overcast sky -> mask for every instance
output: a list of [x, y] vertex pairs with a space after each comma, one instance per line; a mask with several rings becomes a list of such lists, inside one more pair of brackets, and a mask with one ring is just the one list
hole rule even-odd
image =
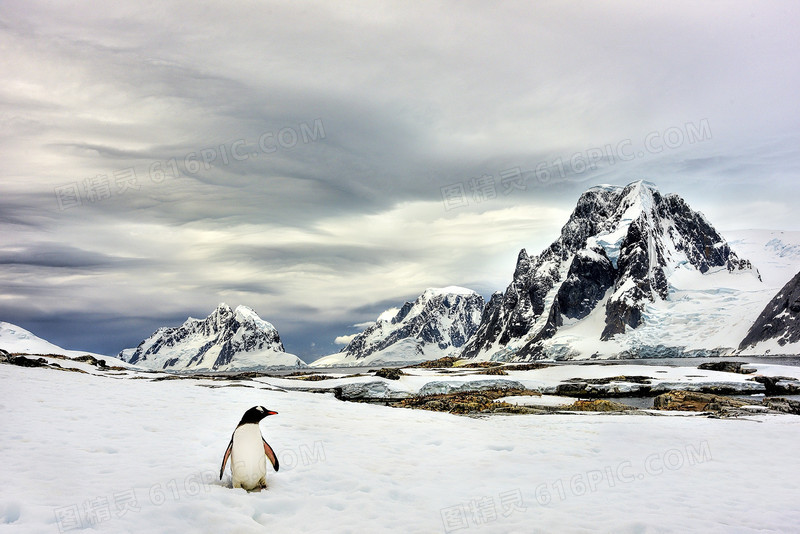
[[208, 315], [219, 302], [248, 305], [277, 327], [288, 350], [308, 360], [339, 350], [333, 339], [431, 287], [462, 284], [487, 296], [508, 285], [520, 247], [536, 253], [556, 238], [581, 192], [596, 183], [624, 184], [643, 178], [682, 196], [722, 231], [743, 228], [800, 229], [797, 207], [800, 190], [800, 55], [797, 38], [800, 10], [798, 2], [332, 2], [116, 2], [2, 1], [0, 20], [0, 316], [62, 346], [111, 354], [135, 345], [158, 327]]

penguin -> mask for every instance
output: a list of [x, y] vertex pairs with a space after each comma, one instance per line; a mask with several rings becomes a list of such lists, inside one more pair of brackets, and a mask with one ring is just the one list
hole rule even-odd
[[261, 406], [256, 406], [246, 411], [234, 431], [223, 458], [220, 474], [221, 481], [229, 456], [231, 460], [232, 483], [234, 488], [242, 488], [249, 491], [266, 487], [266, 461], [268, 457], [276, 473], [279, 468], [279, 461], [273, 450], [263, 437], [260, 430], [259, 423], [265, 417], [278, 414]]

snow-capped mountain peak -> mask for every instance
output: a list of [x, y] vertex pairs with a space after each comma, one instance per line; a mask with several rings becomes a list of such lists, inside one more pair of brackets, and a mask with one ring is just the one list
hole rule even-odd
[[175, 370], [245, 370], [275, 367], [301, 367], [305, 365], [299, 358], [285, 352], [277, 330], [272, 324], [260, 318], [254, 310], [245, 306], [239, 306], [234, 309], [222, 302], [209, 316], [203, 319], [188, 318], [180, 327], [162, 327], [135, 348], [122, 350], [120, 358], [131, 363], [158, 369]]
[[479, 322], [484, 304], [483, 298], [472, 290], [456, 286], [442, 288], [429, 288], [413, 301], [405, 302], [400, 308], [392, 308], [380, 314], [375, 322], [353, 338], [341, 352], [317, 360], [311, 366], [338, 366], [398, 363], [414, 363], [455, 354], [473, 334]]
[[236, 320], [243, 324], [251, 324], [259, 329], [266, 331], [277, 330], [271, 323], [263, 319], [252, 309], [243, 305], [238, 305], [233, 313]]
[[[597, 342], [614, 340], [617, 336], [631, 334], [648, 320], [649, 307], [656, 302], [666, 302], [690, 272], [702, 275], [720, 273], [747, 273], [756, 281], [761, 280], [750, 262], [739, 258], [703, 215], [692, 210], [678, 194], [662, 195], [653, 183], [638, 180], [626, 186], [596, 186], [584, 192], [557, 240], [537, 256], [529, 256], [525, 249], [520, 252], [512, 281], [502, 298], [492, 298], [477, 333], [463, 351], [465, 357], [528, 358], [545, 356], [552, 344], [549, 340], [563, 327], [573, 328], [578, 323], [594, 325], [591, 334], [585, 332], [581, 335]], [[559, 350], [576, 351], [562, 346]]]

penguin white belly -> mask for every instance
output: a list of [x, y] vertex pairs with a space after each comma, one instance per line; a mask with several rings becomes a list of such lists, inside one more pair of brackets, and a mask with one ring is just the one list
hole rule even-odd
[[241, 487], [249, 491], [266, 485], [266, 462], [267, 458], [264, 449], [262, 436], [258, 424], [245, 424], [236, 429], [233, 435], [233, 444], [231, 452], [231, 459], [232, 483], [234, 488]]

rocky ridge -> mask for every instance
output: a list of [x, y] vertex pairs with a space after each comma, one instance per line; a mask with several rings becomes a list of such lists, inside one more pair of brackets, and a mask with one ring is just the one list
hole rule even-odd
[[313, 362], [311, 366], [342, 366], [402, 363], [416, 363], [456, 354], [473, 335], [477, 329], [485, 303], [483, 297], [471, 290], [454, 286], [442, 288], [429, 288], [413, 301], [406, 302], [399, 308], [388, 310], [380, 315], [377, 320], [356, 336], [337, 354], [325, 357]]
[[231, 370], [250, 370], [275, 367], [305, 367], [304, 363], [296, 356], [286, 353], [277, 330], [273, 325], [262, 319], [251, 309], [245, 306], [238, 306], [235, 310], [223, 302], [205, 319], [188, 318], [180, 327], [162, 327], [135, 348], [122, 350], [118, 357], [128, 363], [155, 369], [176, 371]]

